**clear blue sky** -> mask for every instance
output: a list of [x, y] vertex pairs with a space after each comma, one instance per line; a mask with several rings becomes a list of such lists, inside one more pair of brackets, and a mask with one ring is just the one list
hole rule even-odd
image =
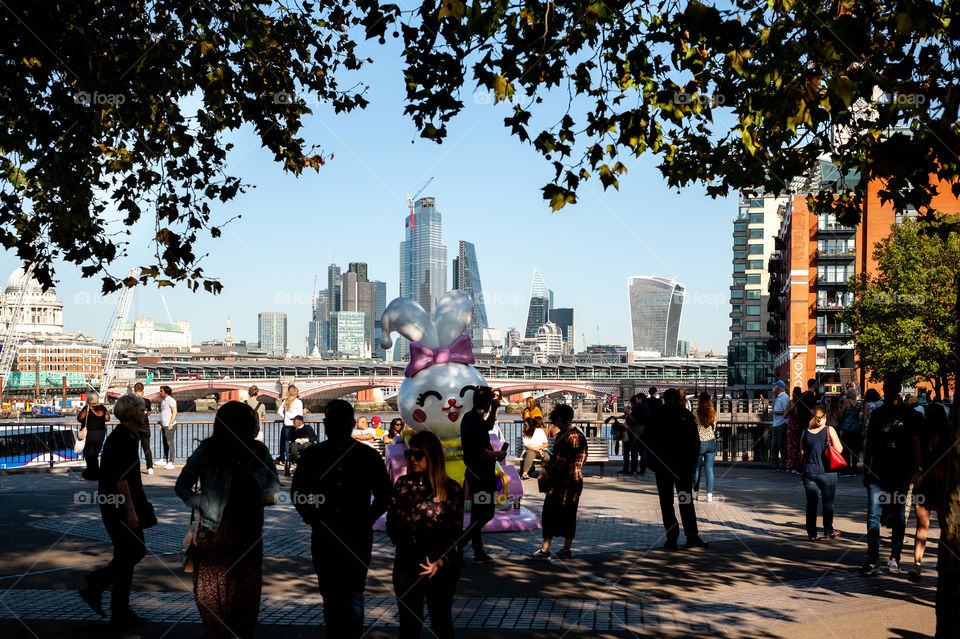
[[[230, 137], [235, 144], [228, 171], [257, 186], [218, 210], [221, 221], [239, 213], [243, 217], [226, 227], [222, 239], [202, 241], [206, 273], [220, 278], [225, 288], [221, 296], [164, 289], [173, 319], [190, 320], [195, 342], [223, 336], [227, 315], [231, 318], [234, 339], [257, 340], [257, 312], [279, 311], [288, 313], [288, 342], [294, 355], [303, 355], [314, 275], [319, 275], [318, 289], [324, 288], [328, 256], [345, 269], [349, 261], [368, 262], [370, 277], [388, 283], [388, 301], [398, 294], [399, 245], [407, 212], [406, 197], [432, 175], [436, 178], [423, 195], [435, 197], [443, 218], [443, 236], [451, 263], [461, 239], [476, 244], [489, 321], [494, 328], [523, 327], [533, 268], [537, 267], [555, 294], [555, 305], [575, 307], [578, 350], [584, 333], [588, 343], [630, 344], [626, 278], [646, 273], [676, 278], [688, 288], [680, 336], [705, 348], [725, 349], [728, 340], [732, 221], [736, 213], [736, 196], [714, 201], [699, 186], [678, 192], [667, 187], [652, 156], [623, 160], [630, 171], [620, 179], [620, 190], [603, 191], [598, 179], [589, 181], [579, 194], [579, 203], [552, 214], [538, 190], [552, 174], [552, 167], [531, 148], [511, 137], [501, 123], [511, 107], [465, 96], [466, 109], [449, 127], [449, 138], [441, 145], [419, 139], [412, 123], [402, 114], [403, 87], [398, 56], [389, 47], [370, 50], [379, 60], [359, 74], [369, 86], [370, 106], [362, 112], [336, 116], [321, 104], [308, 119], [300, 135], [336, 157], [319, 170], [297, 178], [284, 173], [246, 128]], [[57, 295], [64, 304], [65, 328], [103, 337], [118, 297], [99, 298], [99, 281], [81, 279], [77, 268], [59, 267]], [[144, 262], [153, 225], [149, 219], [134, 231], [129, 252], [113, 269], [119, 274]], [[130, 315], [166, 318], [156, 287], [137, 289]], [[5, 254], [1, 265], [9, 274], [18, 264], [13, 254]], [[567, 100], [559, 95], [547, 108], [560, 109]]]

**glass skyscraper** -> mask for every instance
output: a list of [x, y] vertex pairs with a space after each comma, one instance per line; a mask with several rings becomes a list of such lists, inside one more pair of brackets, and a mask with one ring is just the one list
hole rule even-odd
[[453, 260], [453, 283], [452, 288], [462, 290], [469, 293], [474, 303], [474, 310], [468, 333], [475, 342], [480, 340], [480, 329], [489, 328], [483, 295], [476, 252], [474, 244], [464, 241], [459, 241], [458, 257]]
[[431, 315], [438, 299], [447, 291], [447, 249], [442, 243], [441, 214], [436, 208], [434, 197], [425, 197], [417, 200], [414, 206], [414, 214], [405, 218], [405, 238], [400, 245], [400, 296], [414, 299]]
[[287, 347], [287, 314], [278, 312], [263, 312], [258, 314], [258, 344], [260, 349], [272, 355], [283, 355]]
[[535, 338], [539, 328], [549, 320], [549, 311], [553, 306], [553, 292], [546, 285], [538, 269], [534, 269], [524, 338]]
[[628, 288], [633, 346], [634, 351], [656, 352], [665, 357], [675, 357], [677, 353], [678, 335], [685, 292], [685, 288], [676, 281], [652, 276], [635, 276], [628, 279]]

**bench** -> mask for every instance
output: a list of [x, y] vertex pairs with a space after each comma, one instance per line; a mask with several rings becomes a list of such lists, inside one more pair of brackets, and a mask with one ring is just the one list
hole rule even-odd
[[[605, 463], [610, 462], [609, 455], [610, 439], [605, 437], [586, 437], [587, 447], [587, 456], [584, 464], [599, 464], [600, 468], [600, 477], [604, 477], [604, 473]], [[522, 437], [518, 436], [515, 443], [517, 454], [516, 456], [517, 460], [521, 460], [525, 449], [522, 442]], [[549, 449], [553, 450], [554, 438], [548, 438]]]

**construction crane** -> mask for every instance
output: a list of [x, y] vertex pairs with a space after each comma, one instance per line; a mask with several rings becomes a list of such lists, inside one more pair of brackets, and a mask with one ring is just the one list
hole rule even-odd
[[26, 299], [26, 291], [32, 280], [34, 266], [32, 262], [26, 268], [24, 275], [23, 284], [20, 289], [13, 305], [9, 307], [9, 314], [6, 324], [6, 330], [0, 354], [0, 396], [6, 387], [11, 373], [18, 346], [17, 334]]
[[[104, 340], [104, 349], [102, 359], [101, 384], [99, 394], [104, 404], [106, 402], [110, 383], [115, 374], [120, 350], [120, 337], [127, 319], [133, 298], [134, 287], [126, 287], [122, 290], [116, 313], [113, 318]], [[131, 268], [128, 274], [128, 279], [136, 277], [140, 269]]]
[[[413, 234], [415, 230], [416, 222], [414, 211], [414, 204], [415, 200], [430, 184], [435, 178], [431, 176], [412, 196], [408, 192], [407, 197], [410, 217], [409, 222], [410, 235], [409, 250], [410, 255], [409, 262], [409, 282], [414, 282], [415, 264], [415, 243], [413, 240]], [[408, 297], [414, 298], [414, 291], [406, 291]]]

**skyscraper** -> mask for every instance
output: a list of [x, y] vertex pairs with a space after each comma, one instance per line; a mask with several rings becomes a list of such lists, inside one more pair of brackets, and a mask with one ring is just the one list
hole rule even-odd
[[424, 197], [416, 200], [413, 215], [405, 217], [405, 238], [400, 245], [400, 296], [415, 299], [428, 313], [432, 313], [437, 301], [447, 290], [447, 249], [442, 243], [441, 213], [436, 209], [434, 197]]
[[453, 263], [453, 283], [452, 288], [462, 290], [469, 293], [474, 302], [474, 310], [468, 333], [475, 342], [480, 339], [481, 330], [489, 327], [485, 308], [476, 252], [474, 244], [464, 241], [460, 241], [458, 254]]
[[369, 357], [369, 351], [366, 346], [365, 334], [367, 323], [367, 313], [348, 311], [339, 311], [331, 314], [331, 334], [333, 338], [332, 346], [339, 356], [359, 358]]
[[557, 325], [561, 329], [564, 348], [564, 354], [571, 354], [576, 351], [575, 346], [576, 336], [574, 322], [574, 308], [550, 308], [548, 311], [548, 321]]
[[327, 333], [327, 344], [333, 350], [333, 340], [331, 332], [331, 326], [330, 315], [335, 312], [341, 310], [341, 291], [342, 285], [341, 270], [339, 266], [331, 263], [328, 268], [327, 308], [325, 317]]
[[665, 357], [676, 357], [679, 328], [685, 291], [684, 287], [676, 281], [652, 276], [635, 276], [628, 279], [628, 288], [633, 346], [634, 351], [656, 352]]
[[271, 355], [279, 356], [285, 353], [287, 346], [287, 314], [278, 312], [263, 312], [258, 314], [258, 336], [259, 348]]
[[308, 325], [307, 353], [312, 356], [316, 356], [329, 349], [329, 294], [327, 288], [318, 293], [313, 311], [312, 319]]
[[535, 267], [534, 269], [524, 338], [532, 338], [536, 337], [538, 328], [548, 321], [549, 311], [552, 307], [553, 297], [553, 292], [546, 285], [541, 275]]

